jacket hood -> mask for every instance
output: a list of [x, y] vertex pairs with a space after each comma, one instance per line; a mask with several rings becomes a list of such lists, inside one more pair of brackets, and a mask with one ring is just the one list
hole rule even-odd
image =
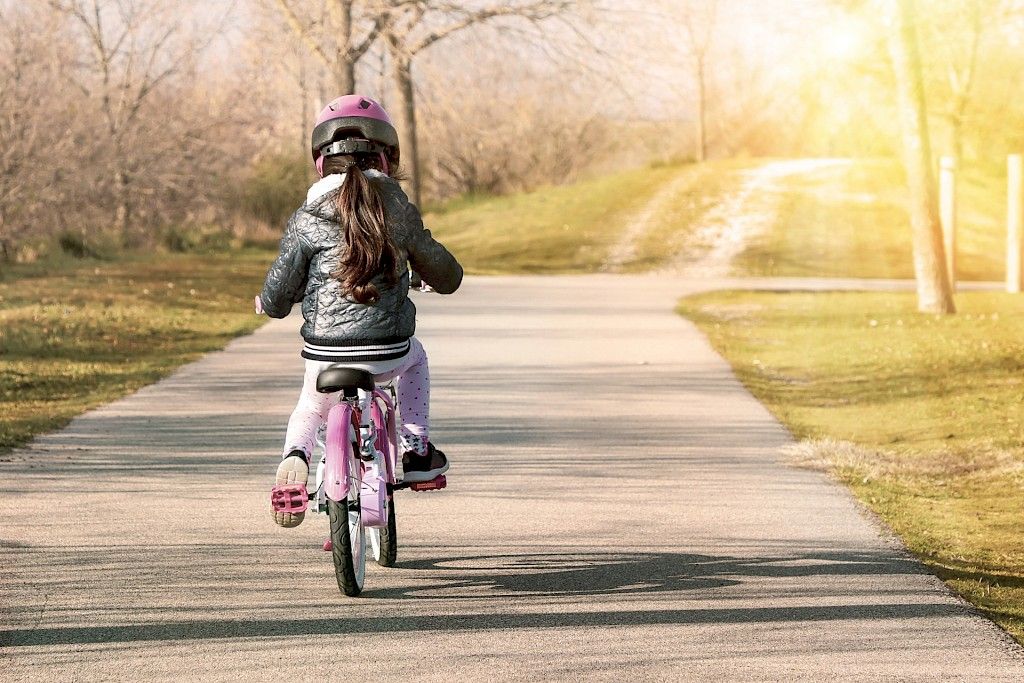
[[345, 174], [332, 174], [317, 181], [308, 189], [305, 203], [302, 208], [303, 211], [319, 218], [331, 221], [336, 221], [338, 217], [337, 207], [335, 199], [345, 178]]
[[[308, 189], [305, 203], [302, 208], [306, 212], [321, 219], [337, 222], [338, 215], [336, 199], [341, 186], [345, 180], [346, 174], [331, 174], [317, 181]], [[375, 180], [389, 177], [373, 168], [364, 172], [368, 179]]]

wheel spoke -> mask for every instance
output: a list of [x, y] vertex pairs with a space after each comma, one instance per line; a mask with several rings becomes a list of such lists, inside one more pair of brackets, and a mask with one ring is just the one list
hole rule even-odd
[[373, 528], [368, 528], [367, 530], [368, 538], [373, 558], [376, 562], [380, 560], [381, 547], [380, 538], [380, 533], [379, 529]]
[[365, 574], [365, 551], [366, 541], [364, 529], [361, 523], [361, 512], [349, 512], [349, 531], [354, 569], [357, 583], [362, 587]]

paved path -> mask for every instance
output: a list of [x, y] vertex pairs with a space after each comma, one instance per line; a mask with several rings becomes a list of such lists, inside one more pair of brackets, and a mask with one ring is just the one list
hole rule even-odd
[[292, 531], [272, 526], [266, 501], [274, 460], [300, 379], [295, 320], [275, 322], [134, 395], [86, 415], [0, 466], [0, 642], [4, 680], [342, 680], [349, 675], [384, 680], [828, 680], [1024, 680], [1022, 652], [988, 621], [975, 615], [880, 532], [843, 489], [818, 474], [782, 465], [777, 451], [790, 437], [740, 385], [695, 329], [670, 311], [676, 297], [695, 285], [651, 277], [471, 278], [453, 298], [421, 297], [421, 336], [430, 352], [435, 381], [435, 437], [454, 459], [450, 489], [440, 494], [399, 494], [401, 550], [397, 569], [370, 568], [365, 597], [350, 600], [338, 594], [329, 557], [318, 549], [327, 525], [319, 517]]

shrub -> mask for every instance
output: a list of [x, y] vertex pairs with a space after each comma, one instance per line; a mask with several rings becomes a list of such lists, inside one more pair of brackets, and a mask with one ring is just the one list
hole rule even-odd
[[310, 175], [311, 163], [304, 157], [275, 154], [259, 159], [243, 177], [230, 200], [243, 216], [270, 226], [280, 226], [302, 204], [311, 179]]
[[60, 234], [57, 241], [59, 249], [65, 254], [79, 259], [90, 258], [102, 259], [106, 257], [106, 250], [99, 245], [91, 242], [87, 239], [84, 233], [78, 232], [67, 231]]

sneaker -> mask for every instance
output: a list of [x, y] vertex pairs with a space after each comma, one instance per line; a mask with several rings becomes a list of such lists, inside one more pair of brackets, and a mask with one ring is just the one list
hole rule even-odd
[[404, 482], [411, 483], [429, 482], [449, 470], [448, 460], [443, 452], [435, 448], [433, 444], [428, 443], [428, 451], [426, 455], [420, 455], [412, 451], [406, 452], [403, 457]]
[[[279, 486], [300, 484], [306, 486], [309, 473], [308, 458], [302, 450], [294, 450], [283, 458], [277, 470], [275, 485]], [[272, 508], [272, 516], [277, 525], [288, 528], [298, 526], [304, 520], [305, 511], [292, 513], [274, 510]]]

